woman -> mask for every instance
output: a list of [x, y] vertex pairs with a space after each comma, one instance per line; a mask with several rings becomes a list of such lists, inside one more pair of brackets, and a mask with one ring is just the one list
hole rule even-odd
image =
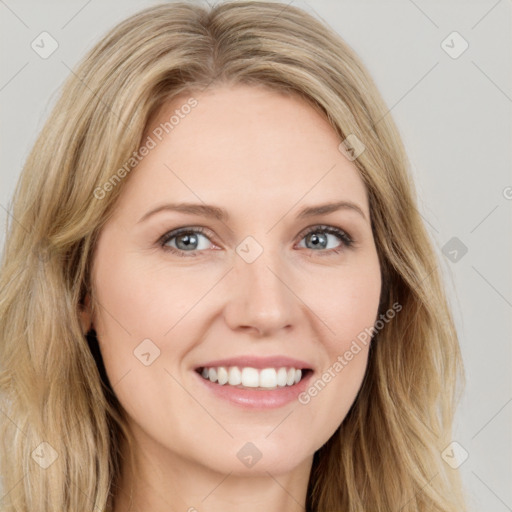
[[159, 510], [458, 511], [466, 509], [459, 475], [440, 456], [450, 442], [458, 379], [464, 378], [459, 345], [432, 247], [418, 211], [406, 157], [397, 129], [367, 71], [339, 36], [298, 8], [275, 3], [241, 1], [205, 8], [181, 2], [148, 8], [118, 25], [91, 51], [67, 83], [24, 168], [14, 198], [1, 275], [0, 325], [2, 414], [3, 511]]

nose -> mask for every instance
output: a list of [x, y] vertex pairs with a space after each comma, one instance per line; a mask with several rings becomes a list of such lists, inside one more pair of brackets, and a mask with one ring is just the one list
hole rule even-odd
[[234, 268], [230, 275], [230, 281], [228, 285], [229, 300], [225, 308], [225, 320], [232, 330], [254, 331], [260, 336], [271, 335], [282, 329], [290, 329], [296, 322], [299, 317], [301, 302], [293, 292], [290, 273], [285, 271], [282, 264], [268, 252], [264, 251], [255, 261], [249, 263], [237, 256], [235, 259]]

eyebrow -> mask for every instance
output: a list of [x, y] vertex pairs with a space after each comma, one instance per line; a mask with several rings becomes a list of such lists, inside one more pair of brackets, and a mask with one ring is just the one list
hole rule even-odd
[[[157, 213], [164, 211], [173, 211], [195, 215], [215, 218], [223, 222], [229, 220], [229, 213], [224, 209], [213, 205], [194, 203], [169, 203], [157, 207], [147, 212], [139, 219], [138, 223], [142, 222]], [[351, 210], [356, 212], [362, 216], [366, 220], [367, 220], [362, 208], [355, 203], [347, 201], [329, 203], [305, 207], [298, 213], [297, 218], [301, 219], [315, 216], [328, 214], [340, 210]]]

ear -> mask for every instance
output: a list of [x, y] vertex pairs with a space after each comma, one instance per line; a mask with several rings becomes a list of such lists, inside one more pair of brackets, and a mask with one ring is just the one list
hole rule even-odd
[[80, 320], [81, 324], [83, 333], [86, 334], [93, 327], [92, 323], [90, 303], [90, 299], [89, 294], [86, 294], [83, 303], [79, 305], [80, 311], [79, 310]]

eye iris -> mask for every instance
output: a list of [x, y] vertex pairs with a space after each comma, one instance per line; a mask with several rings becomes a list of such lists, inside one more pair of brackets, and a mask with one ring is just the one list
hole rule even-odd
[[[178, 248], [182, 249], [186, 249], [191, 247], [191, 245], [197, 244], [197, 235], [193, 234], [183, 234], [176, 237], [176, 244]], [[180, 245], [180, 240], [183, 241], [183, 245], [181, 248]]]
[[307, 236], [307, 237], [314, 245], [314, 247], [325, 247], [327, 244], [327, 235], [323, 234], [319, 236], [314, 233]]

